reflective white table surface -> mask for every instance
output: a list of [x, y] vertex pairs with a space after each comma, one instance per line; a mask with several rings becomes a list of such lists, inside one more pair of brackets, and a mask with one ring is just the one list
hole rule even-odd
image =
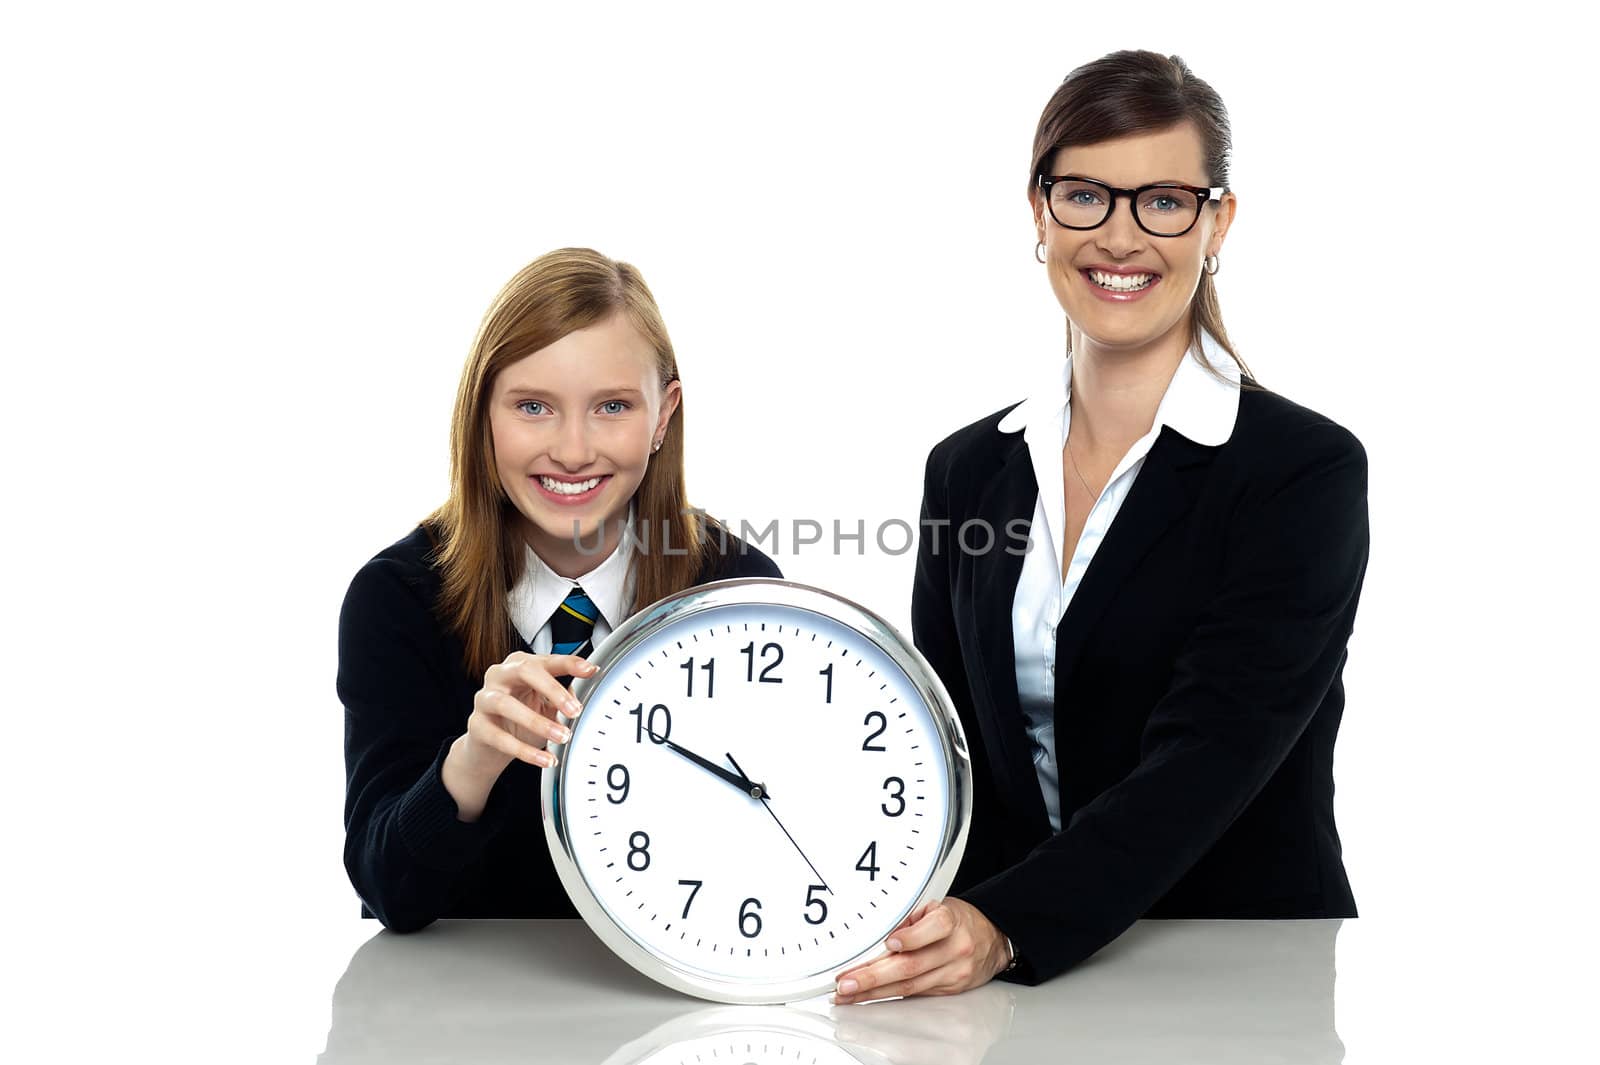
[[617, 959], [579, 921], [444, 921], [409, 936], [380, 931], [357, 949], [333, 994], [331, 1028], [320, 1060], [324, 1065], [533, 1062], [763, 1065], [771, 1061], [800, 1065], [967, 1065], [1054, 1061], [1110, 1063], [1284, 1062], [1306, 1065], [1341, 1062], [1344, 1048], [1334, 1028], [1335, 944], [1341, 921], [1144, 921], [1079, 968], [1036, 988], [997, 982], [961, 995], [831, 1007], [825, 998], [783, 1007], [727, 1006], [696, 1000], [659, 987]]

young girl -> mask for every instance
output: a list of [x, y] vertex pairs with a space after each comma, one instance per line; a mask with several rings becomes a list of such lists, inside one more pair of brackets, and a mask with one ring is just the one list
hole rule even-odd
[[672, 346], [653, 298], [637, 270], [587, 249], [562, 249], [538, 258], [506, 284], [484, 318], [461, 377], [453, 416], [451, 490], [447, 502], [409, 534], [374, 557], [354, 577], [340, 615], [337, 689], [345, 710], [345, 864], [364, 911], [398, 932], [418, 929], [441, 917], [576, 917], [552, 867], [539, 818], [539, 769], [555, 764], [544, 743], [569, 738], [554, 716], [579, 712], [564, 679], [594, 671], [582, 656], [637, 609], [689, 586], [731, 577], [782, 575], [771, 560], [689, 506], [684, 492], [682, 391]]

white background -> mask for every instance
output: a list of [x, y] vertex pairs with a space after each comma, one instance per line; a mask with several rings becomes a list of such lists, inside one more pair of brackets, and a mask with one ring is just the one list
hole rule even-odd
[[[587, 244], [641, 266], [664, 311], [684, 373], [692, 499], [727, 519], [915, 520], [926, 450], [946, 433], [1017, 399], [1062, 355], [1062, 316], [1036, 263], [1024, 192], [1038, 111], [1068, 69], [1118, 47], [1178, 52], [1224, 96], [1234, 121], [1238, 214], [1218, 278], [1228, 329], [1262, 382], [1352, 428], [1370, 453], [1373, 554], [1346, 675], [1349, 702], [1338, 754], [1338, 815], [1362, 915], [1339, 938], [1338, 1028], [1353, 1061], [1492, 1059], [1518, 1049], [1573, 1054], [1577, 1007], [1593, 1003], [1593, 446], [1594, 173], [1577, 151], [1592, 137], [1594, 96], [1576, 29], [1542, 6], [1339, 5], [1311, 15], [1217, 3], [1021, 4], [946, 11], [924, 5], [456, 5], [33, 5], [0, 15], [3, 396], [6, 479], [7, 970], [20, 977], [4, 1032], [43, 1059], [156, 1045], [168, 1059], [309, 1060], [323, 1045], [333, 984], [368, 935], [341, 867], [342, 717], [334, 692], [336, 610], [355, 568], [443, 499], [449, 410], [465, 350], [489, 297], [523, 263], [558, 245]], [[786, 575], [845, 593], [906, 626], [912, 556], [877, 551], [778, 550]]]

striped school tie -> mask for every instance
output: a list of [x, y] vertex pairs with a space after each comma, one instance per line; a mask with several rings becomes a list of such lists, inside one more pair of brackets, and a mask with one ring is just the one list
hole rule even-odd
[[[575, 584], [550, 619], [553, 654], [571, 654], [578, 651], [592, 638], [595, 621], [599, 613], [593, 602], [580, 586]], [[561, 679], [564, 685], [570, 685], [572, 677], [564, 675]]]

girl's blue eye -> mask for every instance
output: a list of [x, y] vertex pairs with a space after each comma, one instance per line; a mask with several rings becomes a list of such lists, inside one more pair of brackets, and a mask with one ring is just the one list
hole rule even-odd
[[530, 415], [537, 415], [543, 412], [544, 406], [541, 401], [525, 400], [520, 402], [516, 405], [518, 410]]
[[625, 401], [613, 400], [602, 403], [602, 409], [605, 413], [612, 414], [621, 414], [627, 409], [628, 405]]

